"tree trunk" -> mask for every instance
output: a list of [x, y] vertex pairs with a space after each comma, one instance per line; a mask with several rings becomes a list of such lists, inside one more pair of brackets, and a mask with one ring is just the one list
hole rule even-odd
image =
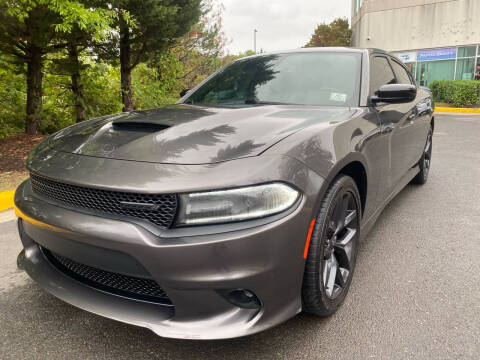
[[26, 125], [25, 130], [27, 134], [34, 135], [38, 135], [40, 132], [40, 123], [42, 107], [42, 89], [43, 73], [42, 75], [43, 63], [41, 50], [33, 46], [30, 51], [31, 56], [30, 57], [27, 64], [27, 95], [26, 118]]
[[122, 95], [123, 111], [125, 112], [134, 110], [133, 99], [133, 94], [131, 84], [131, 65], [130, 42], [129, 26], [122, 20], [120, 22], [120, 56], [121, 78], [121, 85]]
[[82, 90], [83, 90], [83, 86], [81, 83], [80, 64], [78, 50], [75, 44], [69, 44], [68, 51], [70, 62], [73, 66], [73, 70], [71, 76], [71, 87], [74, 99], [74, 103], [76, 112], [76, 122], [78, 123], [84, 121], [86, 118], [86, 111], [84, 105], [85, 103]]

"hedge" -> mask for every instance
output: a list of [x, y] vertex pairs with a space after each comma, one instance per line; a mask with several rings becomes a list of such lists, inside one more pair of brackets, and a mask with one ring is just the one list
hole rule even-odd
[[446, 102], [458, 107], [480, 104], [479, 93], [480, 95], [480, 81], [472, 80], [443, 80], [439, 81], [433, 81], [430, 86], [435, 102]]

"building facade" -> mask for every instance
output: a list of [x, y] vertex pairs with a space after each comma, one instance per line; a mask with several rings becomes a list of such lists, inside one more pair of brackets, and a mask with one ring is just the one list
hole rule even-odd
[[466, 80], [474, 78], [476, 66], [480, 64], [480, 0], [352, 0], [352, 14], [353, 46], [379, 48], [391, 52], [403, 60], [411, 70], [420, 85], [428, 86], [433, 80]]

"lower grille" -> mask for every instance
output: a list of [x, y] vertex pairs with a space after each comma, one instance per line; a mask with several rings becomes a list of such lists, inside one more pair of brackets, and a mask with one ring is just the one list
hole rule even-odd
[[42, 247], [42, 251], [50, 262], [58, 269], [66, 275], [89, 286], [108, 293], [134, 299], [168, 305], [172, 304], [166, 293], [154, 280], [138, 278], [99, 269], [85, 265], [64, 257]]

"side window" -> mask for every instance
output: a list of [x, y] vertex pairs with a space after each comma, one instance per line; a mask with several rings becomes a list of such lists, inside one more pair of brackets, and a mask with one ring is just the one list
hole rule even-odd
[[376, 56], [371, 59], [370, 77], [370, 95], [373, 96], [378, 89], [382, 86], [388, 84], [396, 84], [396, 79], [391, 67], [386, 57]]
[[400, 84], [412, 84], [412, 82], [411, 78], [403, 66], [402, 66], [395, 61], [392, 60], [391, 63], [397, 78], [397, 82]]

